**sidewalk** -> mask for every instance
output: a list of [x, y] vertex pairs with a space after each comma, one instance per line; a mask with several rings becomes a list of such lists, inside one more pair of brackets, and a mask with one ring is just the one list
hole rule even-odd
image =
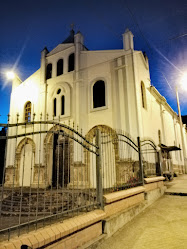
[[187, 195], [187, 175], [179, 175], [179, 176], [174, 178], [171, 182], [166, 182], [167, 190], [164, 192], [167, 194], [174, 194], [183, 195]]
[[[171, 195], [165, 195], [162, 197], [149, 207], [140, 214], [133, 220], [127, 224], [120, 230], [107, 240], [103, 241], [97, 246], [93, 249], [187, 249], [187, 196]], [[171, 182], [167, 182], [168, 187], [171, 194], [182, 193], [187, 193], [187, 175], [183, 175], [176, 178]]]

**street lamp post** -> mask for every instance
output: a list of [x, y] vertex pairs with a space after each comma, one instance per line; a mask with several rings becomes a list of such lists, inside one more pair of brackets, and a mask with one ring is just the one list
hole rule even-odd
[[[183, 128], [182, 120], [181, 115], [180, 105], [178, 92], [178, 88], [176, 85], [176, 95], [177, 101], [178, 113], [179, 117], [180, 129], [181, 134], [182, 146], [183, 155], [184, 165], [184, 170], [187, 175], [186, 155], [186, 151], [184, 139]], [[187, 75], [183, 76], [182, 81], [184, 82], [180, 82], [183, 84], [184, 87], [185, 81], [184, 83], [186, 76]]]

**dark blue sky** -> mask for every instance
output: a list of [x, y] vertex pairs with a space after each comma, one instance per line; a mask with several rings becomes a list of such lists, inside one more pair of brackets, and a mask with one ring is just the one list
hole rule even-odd
[[[85, 45], [91, 50], [114, 49], [122, 49], [122, 35], [127, 27], [132, 31], [134, 35], [135, 49], [146, 51], [149, 59], [150, 66], [151, 82], [167, 100], [173, 109], [177, 111], [175, 92], [175, 84], [178, 83], [182, 72], [187, 72], [187, 2], [184, 0], [116, 0], [96, 0], [92, 1], [86, 0], [71, 0], [67, 1], [59, 0], [23, 0], [8, 0], [1, 1], [0, 8], [1, 11], [0, 18], [0, 122], [6, 122], [7, 118], [6, 116], [9, 111], [9, 103], [11, 88], [11, 84], [7, 84], [4, 73], [13, 67], [23, 81], [40, 67], [40, 52], [46, 45], [49, 51], [59, 44], [69, 35], [70, 26], [71, 22], [75, 24], [75, 31], [80, 30], [84, 36], [85, 40]], [[187, 92], [180, 91], [181, 110], [183, 115], [187, 113]]]

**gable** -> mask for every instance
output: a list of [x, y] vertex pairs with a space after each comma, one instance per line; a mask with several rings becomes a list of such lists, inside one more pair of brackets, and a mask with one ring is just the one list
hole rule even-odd
[[72, 43], [68, 43], [70, 44], [60, 44], [50, 52], [47, 54], [47, 57], [62, 51], [67, 49], [68, 48], [69, 48], [75, 45]]

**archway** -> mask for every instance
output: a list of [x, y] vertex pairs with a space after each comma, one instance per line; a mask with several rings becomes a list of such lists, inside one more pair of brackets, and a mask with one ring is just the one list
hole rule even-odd
[[59, 186], [60, 187], [67, 187], [70, 181], [70, 166], [69, 161], [70, 163], [70, 154], [69, 141], [68, 137], [56, 133], [54, 134], [53, 151], [53, 159], [52, 178], [52, 186], [55, 187]]
[[16, 151], [16, 172], [15, 184], [16, 182], [19, 186], [28, 187], [32, 184], [33, 180], [34, 169], [35, 157], [35, 145], [34, 141], [30, 138], [25, 137], [27, 138], [22, 139], [18, 145]]
[[[102, 162], [101, 160], [102, 166], [102, 170], [103, 188], [106, 188], [105, 189], [114, 187], [116, 184], [116, 172], [117, 162], [119, 158], [118, 147], [118, 140], [116, 132], [111, 128], [105, 125], [99, 125], [94, 127], [87, 133], [86, 138], [94, 143], [95, 143], [95, 137], [96, 131], [98, 128], [101, 132], [101, 154]], [[88, 169], [89, 172], [91, 185], [96, 188], [96, 177], [93, 178], [93, 176], [96, 176], [96, 168], [95, 161], [97, 160], [90, 160], [90, 157], [88, 160], [89, 164]]]
[[71, 173], [72, 169], [71, 169], [73, 157], [73, 146], [72, 141], [73, 140], [68, 137], [72, 135], [72, 132], [68, 129], [60, 126], [60, 125], [56, 125], [50, 129], [47, 134], [44, 140], [44, 147], [45, 163], [47, 171], [48, 179], [48, 185], [49, 185], [55, 188], [58, 187], [67, 187], [67, 186], [70, 182]]

